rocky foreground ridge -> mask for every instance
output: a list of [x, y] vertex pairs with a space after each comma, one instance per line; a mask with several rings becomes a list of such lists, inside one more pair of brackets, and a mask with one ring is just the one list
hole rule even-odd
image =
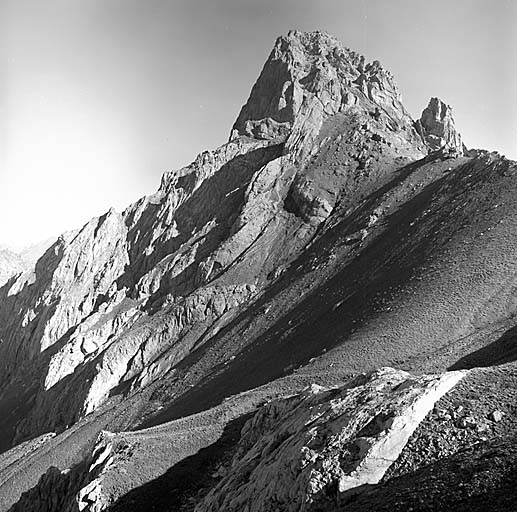
[[[468, 368], [513, 363], [510, 339], [514, 328], [517, 218], [512, 193], [516, 178], [516, 164], [495, 153], [467, 151], [455, 127], [450, 107], [434, 97], [416, 122], [405, 109], [392, 75], [377, 61], [370, 63], [328, 34], [293, 32], [279, 38], [233, 127], [227, 144], [199, 155], [189, 167], [164, 173], [158, 191], [118, 213], [113, 210], [60, 237], [31, 268], [11, 276], [0, 289], [0, 441], [0, 508], [18, 510], [140, 510], [150, 502], [164, 510], [236, 510], [247, 504], [250, 510], [286, 510], [291, 501], [296, 510], [318, 510], [318, 496], [333, 496], [332, 507], [342, 507], [349, 488], [377, 484], [434, 404]], [[370, 373], [387, 365], [437, 377], [413, 377], [397, 370]], [[473, 434], [452, 445], [458, 450], [478, 440]], [[365, 397], [365, 409], [353, 402], [356, 393]], [[307, 428], [307, 417], [318, 417], [313, 430]], [[311, 481], [315, 471], [322, 475], [319, 484]], [[200, 475], [198, 484], [189, 480], [188, 474]], [[236, 444], [237, 452], [228, 451], [225, 443]]]
[[[252, 511], [333, 509], [337, 504], [346, 502], [364, 487], [379, 482], [387, 470], [397, 458], [414, 430], [441, 397], [463, 378], [466, 372], [448, 372], [442, 375], [414, 377], [402, 371], [384, 368], [367, 375], [361, 375], [350, 383], [329, 389], [314, 384], [298, 394], [279, 400], [272, 401], [261, 407], [243, 426], [238, 441], [230, 450], [233, 455], [226, 464], [219, 465], [216, 471], [219, 482], [196, 507], [195, 511], [248, 510]], [[117, 435], [105, 432], [99, 436], [80, 490], [75, 496], [65, 493], [61, 496], [62, 510], [105, 510], [121, 495], [116, 487], [120, 470], [130, 471], [139, 465], [142, 455], [155, 447], [153, 436], [166, 437], [163, 432], [142, 431]], [[51, 486], [48, 482], [72, 481], [75, 477], [54, 468], [41, 479], [41, 486]], [[27, 492], [14, 510], [27, 510], [39, 497], [33, 492]], [[59, 484], [61, 488], [68, 489], [68, 485]]]

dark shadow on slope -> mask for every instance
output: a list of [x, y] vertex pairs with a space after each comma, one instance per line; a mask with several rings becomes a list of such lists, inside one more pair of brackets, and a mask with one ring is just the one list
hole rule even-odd
[[220, 481], [221, 477], [213, 475], [222, 464], [228, 464], [231, 460], [240, 437], [241, 430], [245, 422], [253, 416], [253, 412], [236, 419], [227, 424], [220, 438], [213, 444], [182, 460], [169, 469], [165, 474], [139, 487], [132, 490], [120, 498], [109, 508], [109, 512], [140, 512], [144, 510], [165, 512], [188, 511], [193, 510], [196, 504]]
[[[86, 397], [87, 390], [84, 386], [80, 388], [76, 387], [78, 372], [64, 377], [51, 388], [45, 391], [36, 389], [32, 389], [32, 394], [19, 401], [18, 405], [20, 412], [10, 421], [6, 421], [2, 428], [5, 429], [5, 433], [9, 432], [10, 436], [3, 439], [4, 443], [0, 444], [2, 452], [20, 443], [48, 432], [55, 432], [59, 434], [79, 419], [79, 410], [71, 405], [80, 404]], [[79, 367], [78, 371], [84, 379], [91, 379], [94, 374], [95, 361], [91, 361]], [[47, 411], [43, 417], [37, 414], [43, 410]], [[70, 404], [68, 407], [61, 407], [63, 403]], [[33, 421], [36, 415], [37, 423]]]
[[483, 512], [491, 510], [514, 512], [517, 501], [517, 489], [515, 482], [517, 475], [517, 454], [514, 435], [502, 439], [496, 438], [474, 445], [410, 473], [393, 478], [374, 486], [357, 496], [349, 495], [341, 495], [338, 506], [324, 509], [330, 512], [344, 511], [351, 512], [369, 512], [373, 510], [380, 512], [404, 512], [408, 510], [423, 511]]
[[82, 487], [97, 476], [95, 470], [93, 474], [88, 473], [89, 461], [85, 460], [64, 472], [51, 465], [44, 474], [42, 474], [36, 486], [24, 492], [16, 503], [10, 508], [8, 512], [62, 512], [66, 510], [68, 512], [80, 512], [75, 497]]
[[[128, 237], [133, 246], [132, 261], [125, 275], [118, 279], [119, 288], [128, 281], [136, 280], [166, 255], [177, 250], [183, 250], [182, 245], [189, 242], [210, 221], [215, 221], [215, 227], [205, 235], [197, 237], [195, 241], [199, 245], [194, 263], [173, 279], [164, 279], [162, 285], [149, 302], [154, 304], [151, 313], [159, 309], [160, 298], [172, 289], [178, 294], [188, 294], [195, 288], [194, 275], [198, 262], [212, 252], [227, 235], [235, 218], [240, 212], [247, 182], [259, 168], [282, 154], [283, 144], [278, 144], [249, 151], [237, 156], [225, 164], [195, 190], [194, 176], [186, 176], [179, 179], [179, 186], [193, 195], [178, 208], [175, 218], [179, 235], [172, 240], [162, 241], [160, 250], [147, 256], [142, 251], [153, 235], [152, 224], [159, 219], [162, 224], [167, 220], [159, 217], [160, 205], [149, 204]], [[71, 407], [59, 408], [60, 403], [80, 404], [87, 394], [87, 387], [79, 384], [79, 374], [85, 383], [94, 376], [93, 365], [103, 354], [98, 355], [95, 360], [80, 365], [73, 374], [65, 377], [48, 391], [39, 390], [51, 357], [66, 345], [76, 329], [75, 324], [49, 347], [32, 359], [20, 358], [15, 368], [2, 368], [2, 361], [0, 357], [0, 382], [11, 382], [8, 389], [1, 390], [8, 396], [0, 404], [0, 451], [10, 448], [17, 423], [30, 413], [32, 409], [45, 402], [47, 410], [57, 412], [45, 415], [46, 427], [39, 425], [37, 430], [29, 433], [31, 437], [47, 429], [60, 431], [77, 420], [79, 411]], [[37, 337], [40, 324], [54, 313], [60, 300], [49, 306], [42, 303], [35, 307], [35, 318], [20, 329], [15, 329], [22, 324], [21, 314], [25, 314], [25, 307], [20, 307], [20, 296], [24, 299], [23, 291], [16, 295], [8, 295], [9, 288], [14, 283], [13, 279], [0, 289], [0, 303], [8, 323], [0, 327], [0, 339], [7, 343], [19, 343], [21, 334], [27, 333], [27, 340]], [[38, 261], [35, 268], [36, 282], [24, 286], [43, 288], [51, 277], [63, 258], [65, 245], [59, 239]], [[97, 312], [105, 297], [100, 295], [91, 314]], [[13, 383], [12, 375], [17, 375], [17, 380]], [[25, 398], [18, 404], [20, 396]], [[29, 390], [24, 388], [33, 383]], [[33, 292], [36, 298], [40, 295]]]
[[14, 385], [6, 387], [2, 391], [2, 400], [0, 410], [0, 455], [14, 446], [13, 444], [19, 422], [29, 414], [32, 409], [37, 392], [36, 387], [25, 389], [18, 385]]
[[449, 370], [453, 370], [470, 369], [476, 367], [485, 367], [499, 365], [517, 360], [517, 325], [504, 333], [498, 340], [467, 355], [462, 358], [450, 367]]

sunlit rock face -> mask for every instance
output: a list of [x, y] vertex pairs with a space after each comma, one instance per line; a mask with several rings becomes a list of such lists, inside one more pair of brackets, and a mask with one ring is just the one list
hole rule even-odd
[[434, 97], [430, 99], [428, 106], [422, 112], [421, 118], [416, 123], [416, 128], [422, 136], [431, 152], [441, 150], [452, 156], [462, 156], [464, 152], [464, 147], [459, 133], [456, 129], [451, 107], [438, 98]]
[[236, 454], [226, 471], [227, 475], [197, 507], [196, 512], [213, 512], [224, 510], [274, 511], [337, 510], [340, 501], [354, 492], [361, 492], [366, 485], [378, 483], [386, 471], [397, 458], [410, 436], [437, 401], [462, 378], [463, 372], [451, 372], [440, 375], [415, 377], [405, 372], [383, 368], [342, 388], [327, 389], [314, 385], [302, 394], [264, 406], [243, 428]]
[[[34, 405], [28, 417], [18, 425], [18, 437], [34, 431], [72, 423], [80, 416], [91, 412], [107, 398], [111, 390], [122, 382], [135, 379], [135, 385], [144, 385], [161, 375], [186, 356], [205, 330], [227, 320], [244, 303], [256, 294], [260, 273], [244, 262], [246, 270], [233, 277], [227, 272], [264, 233], [273, 218], [281, 221], [282, 199], [294, 175], [282, 154], [282, 146], [268, 141], [236, 140], [214, 151], [203, 153], [187, 168], [165, 174], [158, 192], [137, 202], [121, 214], [113, 211], [60, 238], [37, 263], [34, 272], [23, 274], [3, 287], [0, 309], [2, 337], [2, 385], [17, 386], [25, 373], [41, 373], [29, 384], [36, 393]], [[253, 264], [261, 268], [259, 257]], [[262, 255], [267, 256], [266, 243]]]
[[350, 111], [354, 107], [364, 111], [370, 109], [375, 117], [381, 117], [381, 112], [388, 116], [393, 124], [392, 128], [407, 130], [407, 139], [412, 142], [418, 142], [412, 127], [413, 122], [402, 104], [397, 86], [390, 72], [384, 69], [378, 60], [368, 64], [363, 56], [345, 47], [336, 38], [323, 32], [306, 32], [290, 31], [287, 36], [279, 37], [255, 85], [247, 102], [243, 107], [233, 127], [231, 139], [242, 135], [262, 139], [286, 138], [288, 150], [295, 153], [298, 158], [305, 156], [313, 149], [311, 145], [318, 134], [324, 120], [338, 113]]

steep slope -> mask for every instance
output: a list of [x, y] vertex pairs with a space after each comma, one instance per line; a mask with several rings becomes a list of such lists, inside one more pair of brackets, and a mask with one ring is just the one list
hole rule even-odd
[[374, 486], [355, 500], [343, 504], [343, 509], [355, 511], [380, 510], [406, 510], [411, 507], [417, 510], [466, 510], [482, 511], [494, 509], [505, 511], [515, 510], [517, 495], [514, 483], [517, 460], [515, 450], [515, 441], [517, 430], [517, 375], [515, 362], [496, 367], [471, 370], [458, 385], [436, 403], [434, 410], [418, 427], [397, 461], [388, 471], [379, 485]]
[[[220, 445], [239, 438], [240, 426], [264, 401], [295, 394], [314, 383], [329, 387], [344, 386], [352, 377], [387, 365], [417, 372], [440, 372], [512, 361], [515, 299], [517, 207], [512, 197], [517, 178], [517, 165], [496, 154], [481, 152], [467, 156], [447, 105], [434, 98], [416, 123], [403, 107], [394, 79], [377, 61], [369, 63], [327, 34], [292, 32], [278, 39], [224, 146], [201, 154], [189, 167], [165, 173], [157, 193], [133, 204], [121, 214], [112, 211], [63, 236], [38, 261], [34, 270], [9, 281], [0, 291], [0, 423], [2, 450], [51, 430], [59, 435], [12, 448], [0, 463], [0, 501], [6, 508], [28, 491], [18, 506], [25, 511], [34, 496], [60, 495], [41, 504], [42, 511], [76, 506], [78, 493], [92, 483], [109, 460], [111, 488], [93, 485], [83, 492], [83, 509], [102, 510], [108, 503], [96, 494], [101, 488], [125, 510], [131, 510], [130, 501], [149, 485], [148, 499], [160, 499], [153, 482], [173, 466], [174, 477], [186, 478], [180, 467], [201, 449], [214, 464], [221, 463]], [[132, 430], [142, 428], [142, 439], [159, 428], [159, 457], [148, 458], [148, 447], [135, 458], [123, 441], [140, 434], [121, 433], [114, 465], [108, 448], [112, 434], [104, 434], [94, 450], [100, 430]], [[201, 499], [191, 492], [187, 497], [191, 508]], [[204, 492], [217, 482], [208, 477]], [[134, 467], [117, 465], [132, 458]]]

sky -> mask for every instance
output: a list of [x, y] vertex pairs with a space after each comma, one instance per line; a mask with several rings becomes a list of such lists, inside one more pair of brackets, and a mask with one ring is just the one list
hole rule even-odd
[[78, 227], [112, 207], [121, 210], [140, 197], [156, 190], [162, 173], [189, 164], [199, 152], [223, 144], [278, 35], [287, 33], [290, 29], [327, 31], [371, 61], [377, 59], [394, 74], [406, 106], [415, 119], [433, 95], [452, 105], [457, 127], [468, 147], [488, 148], [517, 160], [517, 1], [505, 0], [231, 0], [0, 0], [0, 243], [18, 248]]

